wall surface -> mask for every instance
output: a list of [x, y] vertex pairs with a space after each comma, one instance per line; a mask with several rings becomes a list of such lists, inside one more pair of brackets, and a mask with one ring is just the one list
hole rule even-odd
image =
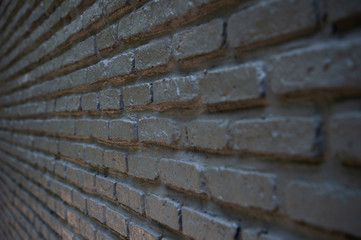
[[272, 240], [291, 239], [316, 239], [333, 240], [361, 239], [361, 1], [354, 0], [50, 0], [0, 0], [0, 239], [82, 239], [99, 240], [122, 239]]

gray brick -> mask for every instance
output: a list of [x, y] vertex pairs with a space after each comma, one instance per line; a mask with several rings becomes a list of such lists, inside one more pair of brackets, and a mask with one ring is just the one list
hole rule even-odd
[[360, 237], [360, 219], [361, 205], [360, 207], [361, 196], [359, 192], [349, 191], [337, 186], [324, 183], [317, 184], [315, 183], [310, 184], [303, 182], [291, 182], [285, 189], [285, 212], [293, 219], [298, 221], [305, 222], [331, 230], [336, 230], [348, 233]]
[[76, 96], [71, 96], [67, 97], [67, 103], [66, 110], [70, 112], [73, 111], [78, 111], [80, 107], [80, 96], [78, 96], [74, 95]]
[[[316, 44], [311, 47], [296, 50], [273, 57], [269, 66], [269, 78], [271, 82], [272, 91], [278, 94], [286, 94], [307, 92], [314, 91], [326, 91], [337, 90], [337, 95], [347, 90], [351, 92], [356, 90], [360, 91], [361, 85], [358, 76], [360, 75], [361, 61], [359, 57], [361, 53], [361, 48], [360, 41], [356, 41], [332, 42], [328, 44]], [[317, 97], [323, 95], [315, 94], [311, 97]]]
[[127, 228], [128, 219], [124, 216], [118, 212], [108, 207], [106, 207], [106, 211], [105, 213], [106, 219], [106, 223], [109, 227], [123, 236], [128, 236], [128, 226]]
[[318, 122], [316, 119], [302, 118], [281, 118], [279, 119], [274, 118], [262, 120], [258, 119], [242, 120], [237, 121], [231, 126], [234, 144], [233, 149], [244, 152], [249, 152], [282, 156], [290, 156], [302, 158], [318, 157], [319, 151], [317, 147], [316, 131], [318, 126]]
[[329, 133], [330, 141], [329, 139], [330, 149], [332, 155], [346, 163], [358, 165], [361, 165], [361, 114], [358, 112], [350, 112], [346, 113], [341, 113], [331, 116], [333, 117], [329, 120], [330, 124]]
[[85, 160], [86, 162], [94, 165], [103, 166], [103, 152], [101, 148], [91, 146], [87, 146], [85, 149]]
[[187, 106], [187, 104], [196, 104], [199, 99], [199, 90], [198, 81], [195, 76], [187, 76], [189, 77], [173, 78], [160, 80], [153, 83], [153, 100], [156, 105], [162, 109], [174, 106], [181, 107]]
[[87, 70], [87, 82], [88, 84], [92, 84], [99, 81], [104, 80], [107, 78], [107, 60], [102, 60], [104, 61], [100, 61], [97, 63], [88, 67]]
[[69, 209], [67, 209], [66, 212], [67, 216], [67, 220], [68, 224], [77, 230], [79, 230], [79, 226], [80, 216], [75, 212]]
[[81, 104], [82, 110], [86, 111], [97, 110], [98, 102], [97, 97], [95, 93], [91, 93], [87, 94], [84, 94], [81, 98]]
[[116, 185], [116, 195], [119, 202], [124, 205], [142, 214], [144, 213], [144, 194], [143, 192], [128, 185], [118, 182]]
[[55, 107], [55, 111], [57, 112], [61, 112], [66, 111], [67, 98], [64, 96], [62, 97], [61, 97], [57, 99], [56, 100]]
[[90, 57], [95, 56], [95, 47], [94, 42], [95, 44], [94, 36], [92, 36], [79, 43], [73, 47], [75, 54], [75, 59], [73, 55], [70, 56], [71, 61], [76, 61], [83, 60]]
[[138, 138], [137, 133], [137, 127], [136, 122], [127, 120], [116, 119], [118, 120], [111, 120], [109, 124], [109, 138], [114, 139], [128, 141], [137, 141]]
[[122, 107], [120, 104], [120, 93], [118, 90], [114, 89], [109, 89], [101, 91], [100, 92], [99, 100], [100, 104], [100, 109], [103, 110], [118, 110]]
[[95, 185], [95, 173], [89, 172], [85, 170], [79, 169], [78, 172], [78, 184], [83, 187], [87, 189], [94, 189]]
[[170, 119], [150, 117], [148, 118], [143, 118], [139, 120], [138, 125], [138, 133], [139, 141], [144, 142], [154, 142], [161, 143], [169, 145], [170, 144], [176, 144], [180, 142], [181, 138], [181, 129], [177, 126], [176, 122]]
[[124, 87], [123, 86], [122, 93], [124, 105], [128, 110], [135, 109], [139, 109], [146, 108], [146, 105], [149, 105], [152, 101], [152, 85], [147, 83], [146, 84], [142, 84]]
[[89, 137], [91, 133], [91, 128], [92, 122], [91, 120], [87, 120], [81, 119], [83, 120], [78, 120], [74, 122], [75, 129], [77, 137], [78, 136]]
[[98, 229], [96, 233], [96, 240], [114, 240], [116, 239], [112, 237], [108, 234]]
[[[250, 208], [255, 207], [261, 208], [267, 210], [273, 210], [277, 207], [276, 186], [274, 176], [260, 173], [243, 171], [223, 168], [212, 168], [210, 169], [206, 169], [204, 174], [206, 181], [206, 185], [210, 195], [223, 202], [226, 202], [238, 205], [238, 206]], [[236, 184], [230, 184], [232, 183], [238, 183]]]
[[101, 1], [97, 1], [92, 5], [91, 5], [87, 10], [83, 12], [82, 17], [83, 15], [83, 22], [84, 28], [88, 28], [102, 17], [102, 9]]
[[56, 212], [59, 217], [64, 220], [66, 219], [66, 212], [64, 202], [60, 201], [56, 201], [55, 204], [56, 202]]
[[278, 236], [273, 234], [266, 231], [261, 231], [264, 229], [244, 229], [246, 230], [242, 230], [242, 240], [279, 240], [284, 239], [283, 236], [281, 237]]
[[99, 138], [108, 139], [108, 121], [106, 120], [91, 120], [91, 136]]
[[177, 59], [183, 59], [188, 58], [192, 56], [198, 56], [212, 53], [220, 49], [222, 45], [223, 41], [223, 20], [219, 19], [215, 19], [210, 22], [175, 34], [173, 38], [173, 44], [174, 54]]
[[108, 73], [107, 73], [109, 78], [119, 79], [122, 80], [122, 76], [132, 73], [133, 69], [133, 62], [134, 58], [132, 53], [128, 52], [129, 53], [124, 53], [113, 57], [107, 61], [107, 69]]
[[157, 68], [156, 72], [162, 71], [163, 68], [167, 68], [170, 60], [171, 54], [170, 40], [167, 38], [162, 39], [158, 39], [151, 42], [147, 44], [137, 48], [134, 50], [135, 66], [136, 71], [143, 71], [147, 70], [147, 72], [152, 71], [156, 71], [150, 68]]
[[231, 240], [235, 239], [235, 236], [237, 232], [237, 226], [235, 223], [227, 221], [226, 220], [211, 216], [207, 214], [196, 211], [187, 207], [182, 207], [182, 213], [183, 233], [193, 238], [198, 239], [202, 239], [227, 240], [227, 239]]
[[104, 153], [104, 166], [117, 170], [124, 173], [125, 172], [127, 171], [127, 162], [125, 153], [124, 153], [117, 151], [109, 150], [105, 150]]
[[89, 199], [88, 197], [87, 202], [87, 211], [88, 215], [89, 215], [95, 218], [100, 221], [100, 222], [105, 223], [105, 208], [104, 204], [102, 204], [98, 201], [94, 199]]
[[114, 180], [104, 177], [97, 175], [96, 178], [96, 189], [98, 193], [112, 199], [114, 198], [115, 190], [115, 180]]
[[136, 155], [132, 155], [128, 156], [128, 174], [139, 178], [143, 178], [152, 180], [156, 180], [159, 176], [158, 162], [156, 158], [150, 157], [144, 154], [138, 154]]
[[117, 37], [114, 31], [115, 26], [116, 27], [115, 23], [114, 25], [111, 25], [105, 29], [100, 32], [96, 34], [96, 42], [97, 50], [101, 52], [112, 50], [116, 45], [117, 43]]
[[169, 199], [159, 197], [153, 194], [148, 194], [146, 198], [145, 205], [145, 207], [146, 215], [157, 221], [170, 227], [177, 230], [180, 230], [180, 223], [179, 219], [180, 213], [180, 204]]
[[66, 173], [66, 164], [64, 162], [56, 161], [55, 163], [54, 170], [55, 174], [56, 174], [61, 177], [65, 177]]
[[93, 224], [90, 223], [86, 220], [82, 218], [80, 218], [80, 232], [82, 236], [83, 236], [87, 239], [91, 240], [95, 240], [95, 237], [96, 229]]
[[72, 195], [72, 205], [73, 205], [78, 208], [81, 212], [86, 213], [86, 198], [83, 194], [78, 191], [74, 189], [73, 188]]
[[227, 132], [228, 121], [214, 120], [197, 120], [191, 122], [187, 124], [188, 140], [188, 145], [191, 147], [207, 149], [215, 151], [219, 150], [223, 150], [227, 148], [227, 144], [229, 139]]
[[147, 240], [159, 240], [161, 235], [162, 234], [157, 233], [153, 231], [137, 225], [133, 223], [130, 223], [129, 226], [129, 236], [130, 240], [136, 240], [140, 239]]
[[226, 104], [233, 104], [238, 102], [242, 104], [234, 105], [235, 106], [247, 106], [247, 101], [260, 99], [265, 91], [262, 86], [266, 75], [262, 68], [262, 63], [256, 62], [258, 63], [250, 63], [228, 68], [215, 70], [204, 73], [206, 74], [201, 75], [199, 79], [202, 98], [202, 102], [206, 104], [217, 104], [221, 103]]
[[192, 191], [196, 193], [201, 193], [204, 191], [201, 189], [202, 183], [202, 175], [203, 167], [195, 163], [191, 163], [183, 162], [177, 160], [165, 159], [161, 159], [158, 166], [160, 172], [161, 182], [165, 184], [170, 185], [176, 188]]
[[253, 45], [268, 44], [281, 41], [294, 36], [301, 36], [309, 33], [315, 30], [316, 26], [315, 12], [311, 0], [299, 0], [295, 1], [285, 0], [280, 0], [276, 1], [271, 1], [263, 2], [234, 14], [229, 18], [227, 30], [228, 41], [231, 47], [238, 47], [243, 48], [252, 47]]
[[103, 0], [102, 3], [104, 10], [107, 15], [111, 15], [117, 12], [122, 12], [121, 10], [125, 8], [125, 7], [128, 2], [125, 0]]

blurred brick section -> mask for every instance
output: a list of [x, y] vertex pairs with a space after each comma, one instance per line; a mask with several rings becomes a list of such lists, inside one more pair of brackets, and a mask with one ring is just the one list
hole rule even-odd
[[114, 239], [199, 240], [227, 239], [234, 240], [319, 239], [336, 240], [357, 239], [361, 237], [360, 205], [361, 197], [361, 84], [360, 78], [361, 2], [357, 0], [105, 0], [0, 0], [0, 218], [0, 239], [74, 239], [110, 240]]

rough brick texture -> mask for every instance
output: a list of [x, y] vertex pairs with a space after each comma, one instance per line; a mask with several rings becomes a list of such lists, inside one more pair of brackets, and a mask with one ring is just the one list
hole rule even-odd
[[361, 0], [35, 0], [0, 0], [0, 239], [138, 240], [142, 239], [159, 240], [254, 240], [311, 239], [343, 240], [361, 238], [361, 30]]

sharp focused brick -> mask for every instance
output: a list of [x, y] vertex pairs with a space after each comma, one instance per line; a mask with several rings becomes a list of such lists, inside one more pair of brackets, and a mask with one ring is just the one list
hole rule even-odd
[[117, 170], [121, 172], [126, 172], [127, 170], [126, 154], [118, 151], [109, 150], [105, 150], [104, 153], [104, 166]]
[[347, 163], [352, 164], [361, 165], [361, 114], [358, 112], [351, 112], [349, 113], [340, 113], [333, 116], [330, 120], [330, 127], [329, 131], [330, 141], [330, 148], [333, 155], [337, 158]]
[[158, 164], [157, 158], [149, 157], [143, 154], [138, 154], [140, 155], [132, 155], [128, 156], [128, 173], [133, 176], [137, 177], [142, 178], [153, 180], [157, 179], [159, 175]]
[[114, 28], [117, 26], [115, 25], [111, 25], [96, 35], [96, 44], [97, 50], [101, 52], [110, 48], [111, 48], [117, 44], [117, 36], [115, 35]]
[[361, 236], [359, 229], [360, 225], [359, 215], [361, 211], [360, 203], [358, 204], [361, 200], [361, 196], [359, 192], [349, 191], [340, 187], [325, 183], [327, 184], [310, 184], [303, 182], [290, 182], [285, 190], [285, 212], [293, 219], [298, 221], [305, 222], [328, 229], [343, 231], [359, 237]]
[[144, 107], [152, 102], [152, 89], [151, 91], [152, 85], [150, 84], [138, 84], [140, 85], [136, 85], [123, 88], [122, 93], [124, 105], [129, 110], [138, 108], [139, 109], [146, 108]]
[[108, 89], [100, 92], [99, 100], [100, 104], [100, 109], [103, 110], [109, 110], [107, 109], [114, 110], [118, 110], [121, 108], [120, 101], [120, 93], [118, 90], [114, 89]]
[[153, 194], [149, 194], [146, 198], [145, 205], [145, 209], [146, 215], [156, 220], [157, 221], [170, 227], [177, 230], [180, 230], [180, 223], [179, 219], [180, 215], [180, 204], [173, 201], [169, 199], [159, 197]]
[[231, 47], [249, 48], [255, 45], [266, 44], [282, 41], [288, 38], [305, 35], [315, 30], [317, 22], [312, 0], [299, 0], [295, 1], [287, 0], [278, 0], [276, 1], [271, 1], [263, 2], [234, 14], [228, 19], [227, 33], [228, 41]]
[[184, 59], [193, 56], [197, 56], [201, 55], [210, 54], [220, 49], [222, 45], [223, 41], [223, 20], [219, 19], [215, 19], [210, 22], [175, 34], [173, 38], [173, 47], [175, 51], [174, 54], [177, 59]]
[[92, 84], [99, 81], [103, 80], [107, 78], [107, 65], [108, 61], [106, 60], [102, 60], [104, 61], [100, 61], [97, 63], [88, 67], [87, 70], [87, 82], [88, 84]]
[[128, 74], [132, 73], [133, 69], [133, 64], [134, 58], [132, 52], [127, 52], [129, 53], [125, 53], [118, 55], [117, 55], [111, 58], [107, 61], [107, 65], [108, 77], [111, 78], [115, 77], [116, 78]]
[[118, 182], [116, 185], [116, 195], [119, 203], [123, 204], [128, 207], [142, 214], [144, 213], [144, 194], [143, 192], [132, 187], [128, 185], [121, 183]]
[[111, 120], [109, 123], [109, 138], [127, 141], [137, 141], [138, 138], [137, 133], [137, 127], [136, 122], [127, 120], [116, 119], [118, 120]]
[[[271, 82], [272, 91], [280, 95], [290, 95], [294, 93], [305, 93], [313, 91], [336, 91], [335, 94], [339, 94], [343, 91], [353, 92], [354, 91], [360, 91], [361, 85], [359, 79], [361, 62], [359, 57], [361, 53], [360, 41], [356, 41], [333, 42], [326, 44], [319, 44], [303, 49], [296, 50], [273, 57], [270, 62], [269, 71], [269, 78]], [[310, 97], [317, 97], [321, 95], [314, 95]]]
[[[260, 173], [249, 172], [233, 170], [234, 169], [218, 168], [213, 168], [205, 170], [206, 185], [210, 195], [223, 202], [228, 202], [244, 207], [255, 207], [267, 210], [273, 210], [277, 207], [276, 186], [274, 176]], [[230, 183], [238, 183], [236, 184], [228, 184]]]
[[162, 183], [178, 188], [192, 191], [197, 193], [201, 193], [204, 191], [201, 189], [202, 185], [202, 171], [203, 171], [201, 166], [195, 163], [191, 163], [183, 162], [177, 160], [167, 159], [161, 159], [159, 163], [159, 168], [161, 180]]
[[193, 238], [198, 239], [212, 239], [227, 240], [225, 239], [233, 240], [237, 232], [237, 228], [238, 228], [236, 224], [216, 217], [213, 217], [207, 214], [196, 211], [187, 207], [182, 207], [182, 213], [183, 233]]
[[272, 119], [258, 120], [260, 119], [242, 120], [237, 121], [231, 126], [234, 144], [233, 148], [239, 151], [282, 156], [285, 155], [304, 158], [316, 157], [320, 153], [317, 144], [316, 133], [318, 125], [318, 121], [315, 119], [299, 118], [286, 118], [284, 119]]

